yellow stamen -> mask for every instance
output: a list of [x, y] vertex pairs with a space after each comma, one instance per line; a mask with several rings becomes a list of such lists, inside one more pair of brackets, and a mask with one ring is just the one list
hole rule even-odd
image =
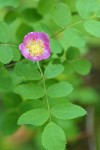
[[26, 47], [29, 49], [29, 54], [33, 56], [39, 56], [44, 53], [44, 45], [42, 41], [43, 40], [40, 40], [36, 41], [30, 41], [27, 45]]

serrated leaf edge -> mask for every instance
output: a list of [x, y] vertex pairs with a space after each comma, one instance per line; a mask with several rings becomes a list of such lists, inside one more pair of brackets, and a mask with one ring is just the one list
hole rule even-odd
[[[32, 109], [28, 111], [27, 111], [21, 115], [20, 116], [18, 119], [17, 124], [19, 125], [29, 125], [38, 126], [42, 126], [49, 118], [49, 111], [48, 113], [48, 117], [46, 121], [44, 123], [36, 125], [36, 124], [29, 123], [27, 124], [28, 123], [20, 124], [19, 123], [19, 121], [23, 114], [24, 114], [32, 110], [36, 110], [36, 109]], [[41, 109], [42, 108], [37, 108], [37, 109]], [[43, 108], [46, 110], [48, 109]]]

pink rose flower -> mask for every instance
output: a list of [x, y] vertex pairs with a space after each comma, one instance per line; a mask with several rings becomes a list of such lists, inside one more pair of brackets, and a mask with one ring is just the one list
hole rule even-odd
[[27, 59], [34, 61], [39, 61], [45, 59], [47, 59], [50, 55], [50, 41], [48, 35], [43, 32], [31, 32], [27, 34], [24, 38], [23, 43], [22, 42], [19, 46], [19, 48], [23, 56]]

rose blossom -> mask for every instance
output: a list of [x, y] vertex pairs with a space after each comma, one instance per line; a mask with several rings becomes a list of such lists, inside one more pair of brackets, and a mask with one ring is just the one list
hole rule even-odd
[[47, 59], [50, 55], [50, 41], [48, 35], [43, 32], [31, 32], [27, 34], [24, 38], [23, 43], [22, 42], [19, 46], [19, 48], [23, 56], [27, 59], [34, 61], [39, 61], [45, 59]]

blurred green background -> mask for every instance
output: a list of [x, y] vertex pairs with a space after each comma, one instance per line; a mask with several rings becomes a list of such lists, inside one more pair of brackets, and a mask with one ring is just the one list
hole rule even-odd
[[[100, 150], [100, 39], [91, 36], [83, 30], [83, 25], [79, 24], [74, 27], [77, 29], [87, 38], [87, 44], [86, 48], [80, 49], [81, 57], [90, 60], [91, 64], [92, 64], [92, 68], [89, 74], [84, 76], [80, 75], [85, 73], [78, 73], [74, 72], [71, 65], [73, 59], [75, 59], [71, 54], [67, 55], [68, 51], [73, 51], [77, 48], [70, 47], [70, 50], [66, 46], [67, 53], [63, 54], [63, 52], [57, 55], [53, 54], [51, 58], [54, 64], [60, 62], [61, 64], [64, 58], [70, 61], [65, 64], [65, 69], [64, 73], [55, 79], [47, 83], [47, 85], [55, 81], [54, 80], [67, 80], [71, 82], [74, 86], [74, 90], [69, 97], [71, 101], [81, 105], [88, 111], [88, 115], [85, 117], [66, 122], [62, 121], [61, 123], [63, 127], [68, 138], [67, 146], [68, 150]], [[72, 17], [72, 23], [80, 21], [81, 19], [76, 10], [76, 0], [15, 0], [0, 0], [0, 21], [7, 23], [10, 29], [10, 34], [11, 38], [9, 43], [13, 44], [18, 45], [23, 41], [23, 37], [29, 32], [34, 31], [43, 31], [49, 34], [50, 37], [62, 28], [57, 25], [51, 17], [51, 13], [53, 8], [54, 7], [61, 2], [62, 2], [68, 5], [71, 11]], [[37, 132], [35, 128], [26, 126], [19, 127], [17, 124], [17, 119], [19, 115], [19, 111], [24, 112], [34, 106], [35, 100], [34, 103], [30, 100], [22, 102], [22, 98], [18, 95], [14, 93], [4, 92], [9, 87], [4, 86], [4, 91], [0, 90], [0, 150], [42, 150], [44, 149], [41, 144], [41, 130]], [[22, 60], [21, 54], [15, 46], [13, 49], [13, 60], [8, 64], [3, 66], [9, 71], [14, 83], [16, 84], [20, 83], [23, 79], [17, 76], [13, 70], [16, 63]], [[8, 73], [4, 69], [4, 74], [0, 74], [0, 84], [5, 84], [7, 81], [3, 81], [3, 76]], [[50, 60], [47, 60], [41, 63], [45, 66]], [[63, 35], [58, 35], [57, 39]], [[60, 17], [64, 17], [62, 13]], [[61, 49], [58, 44], [59, 51]], [[77, 53], [74, 57], [78, 57]], [[2, 63], [0, 63], [0, 66], [2, 66]], [[82, 67], [83, 63], [80, 67], [78, 68]]]

